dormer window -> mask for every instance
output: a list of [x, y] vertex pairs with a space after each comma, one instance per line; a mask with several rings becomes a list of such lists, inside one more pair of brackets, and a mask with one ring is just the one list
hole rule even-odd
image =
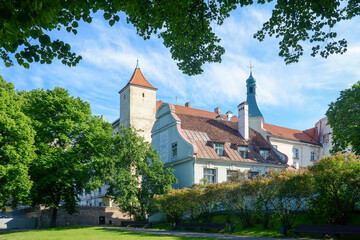
[[224, 156], [224, 144], [222, 143], [214, 143], [214, 149], [217, 153], [219, 156]]
[[247, 147], [245, 146], [238, 146], [238, 151], [240, 155], [243, 159], [246, 159], [247, 157]]
[[260, 154], [264, 160], [269, 160], [269, 150], [260, 150]]

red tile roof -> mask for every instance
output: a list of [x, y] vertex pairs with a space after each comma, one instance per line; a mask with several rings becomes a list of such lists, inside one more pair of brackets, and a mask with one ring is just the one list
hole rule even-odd
[[149, 83], [144, 76], [141, 71], [140, 68], [136, 68], [130, 80], [125, 87], [120, 90], [120, 92], [126, 87], [130, 84], [134, 85], [141, 86], [157, 90], [157, 88], [156, 88]]
[[[264, 129], [270, 132], [272, 136], [282, 138], [298, 141], [303, 142], [314, 144], [319, 144], [317, 140], [316, 140], [305, 132], [305, 131], [298, 130], [282, 127], [266, 123], [264, 123]], [[313, 131], [308, 131], [309, 133]]]
[[[258, 133], [250, 128], [250, 137], [247, 141], [238, 133], [238, 123], [224, 120], [222, 120], [200, 116], [189, 115], [176, 112], [175, 114], [181, 122], [181, 129], [182, 131], [190, 142], [197, 147], [197, 158], [206, 158], [248, 162], [264, 162], [274, 164], [284, 164], [271, 148], [268, 142]], [[224, 143], [224, 156], [219, 156], [215, 151], [213, 145], [215, 142]], [[248, 146], [248, 156], [245, 160], [241, 157], [237, 149], [237, 146]], [[260, 149], [266, 149], [270, 151], [270, 159], [264, 160], [259, 153]]]
[[[175, 105], [175, 112], [177, 113], [190, 115], [194, 116], [198, 116], [210, 118], [214, 118], [215, 119], [219, 114], [213, 112], [197, 109], [189, 107], [172, 104], [174, 107]], [[162, 101], [157, 101], [156, 104], [156, 111], [161, 104], [165, 102]], [[232, 118], [232, 122], [238, 122], [238, 117], [234, 116]], [[222, 115], [224, 119], [226, 119], [226, 115], [225, 114], [221, 114]]]
[[[312, 128], [304, 131], [287, 128], [274, 125], [266, 123], [264, 123], [264, 129], [270, 132], [272, 136], [277, 137], [303, 142], [314, 144], [319, 144], [318, 138], [318, 134], [316, 128]], [[198, 109], [178, 105], [174, 105], [176, 114], [184, 114], [194, 116], [198, 116], [215, 119], [218, 115], [217, 113]], [[160, 108], [160, 105], [164, 103], [163, 101], [156, 101], [156, 109]], [[238, 117], [234, 116], [232, 118], [232, 122], [238, 122]], [[222, 114], [221, 115], [226, 119], [226, 115]], [[237, 130], [237, 125], [236, 128]]]

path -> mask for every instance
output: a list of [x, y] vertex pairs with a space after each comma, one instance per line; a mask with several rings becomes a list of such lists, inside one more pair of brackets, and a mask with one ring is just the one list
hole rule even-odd
[[[167, 230], [151, 229], [138, 228], [124, 227], [105, 227], [103, 228], [118, 230], [147, 233], [163, 235], [185, 236], [187, 237], [202, 238], [224, 239], [229, 240], [281, 240], [279, 239], [284, 240], [284, 238], [279, 238], [259, 237], [245, 236], [235, 235], [231, 235], [215, 233], [190, 232], [184, 231], [171, 231]], [[286, 238], [286, 240], [296, 240], [293, 238]]]

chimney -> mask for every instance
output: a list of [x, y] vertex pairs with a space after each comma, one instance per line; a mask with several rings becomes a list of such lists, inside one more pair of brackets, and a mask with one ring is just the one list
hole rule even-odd
[[218, 107], [214, 109], [214, 112], [218, 114], [220, 114], [220, 107]]
[[246, 101], [238, 105], [238, 119], [239, 117], [238, 124], [238, 130], [242, 137], [246, 140], [249, 138], [249, 125], [248, 108], [248, 104]]
[[185, 105], [185, 107], [189, 107], [190, 109], [190, 102], [186, 102]]
[[105, 117], [106, 116], [102, 115], [101, 116], [102, 121], [105, 121]]
[[226, 112], [227, 120], [228, 121], [232, 121], [233, 114], [230, 110]]

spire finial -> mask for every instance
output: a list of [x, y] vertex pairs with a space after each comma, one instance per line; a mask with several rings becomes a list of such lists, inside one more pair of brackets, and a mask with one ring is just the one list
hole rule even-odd
[[250, 75], [252, 75], [252, 70], [254, 67], [251, 63], [251, 59], [250, 61], [250, 65], [247, 67], [250, 68]]
[[139, 60], [137, 58], [137, 64], [136, 69], [140, 69], [139, 64]]

